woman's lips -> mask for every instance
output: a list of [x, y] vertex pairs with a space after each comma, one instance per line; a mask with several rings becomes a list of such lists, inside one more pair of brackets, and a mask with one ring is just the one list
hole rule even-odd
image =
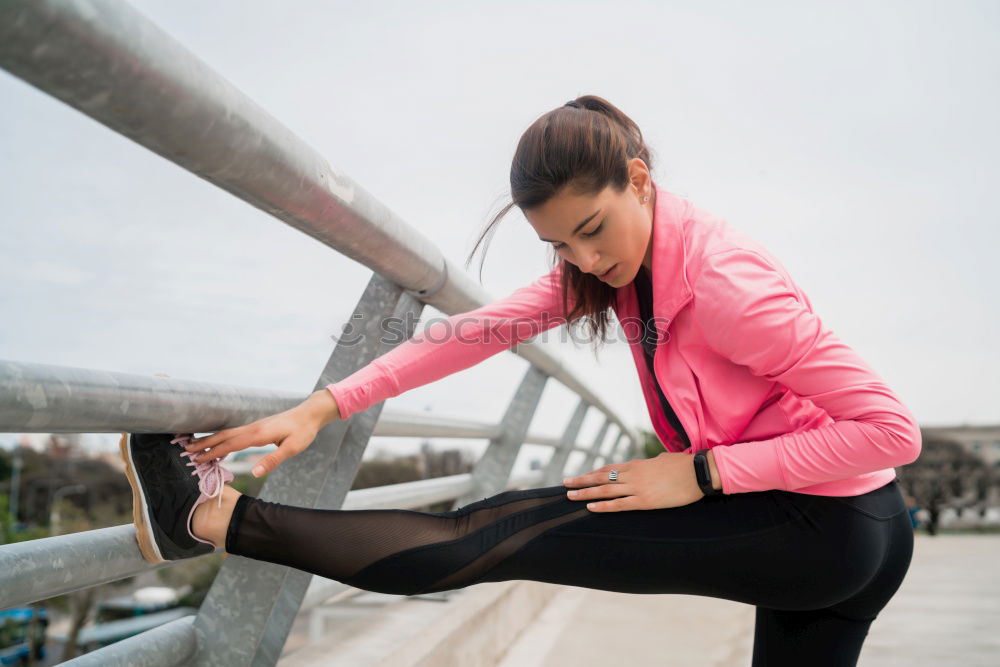
[[613, 273], [617, 266], [617, 264], [615, 264], [607, 271], [605, 273], [598, 276], [600, 280], [605, 280]]

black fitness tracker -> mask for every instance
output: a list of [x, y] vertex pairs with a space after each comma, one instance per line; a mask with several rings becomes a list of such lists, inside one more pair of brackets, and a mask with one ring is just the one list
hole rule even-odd
[[710, 465], [707, 459], [707, 450], [702, 450], [695, 453], [693, 458], [696, 477], [698, 484], [705, 496], [721, 494], [721, 490], [714, 488], [712, 484]]

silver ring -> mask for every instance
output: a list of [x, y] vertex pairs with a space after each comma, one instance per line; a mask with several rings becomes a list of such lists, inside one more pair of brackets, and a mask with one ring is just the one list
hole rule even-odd
[[609, 481], [614, 482], [616, 482], [618, 478], [619, 472], [618, 470], [611, 470], [609, 473]]

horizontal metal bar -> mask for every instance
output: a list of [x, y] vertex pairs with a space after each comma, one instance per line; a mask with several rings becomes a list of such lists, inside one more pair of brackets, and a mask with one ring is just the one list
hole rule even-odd
[[[462, 495], [471, 488], [471, 473], [464, 473], [455, 475], [349, 491], [341, 509], [384, 509], [417, 507], [454, 499]], [[541, 482], [542, 476], [541, 471], [531, 471], [511, 477], [507, 482], [506, 488], [511, 489], [520, 488]]]
[[460, 474], [348, 491], [341, 509], [376, 509], [411, 508], [454, 499], [471, 487], [471, 476], [468, 472]]
[[372, 436], [397, 437], [481, 438], [489, 439], [497, 436], [502, 429], [502, 425], [430, 415], [414, 412], [383, 409], [373, 431]]
[[[321, 155], [159, 27], [126, 3], [110, 0], [75, 3], [52, 0], [8, 0], [0, 4], [0, 67], [114, 130], [380, 274], [447, 315], [468, 312], [494, 300], [488, 292], [442, 255], [436, 245], [343, 173], [331, 167]], [[629, 427], [560, 360], [529, 340], [512, 349], [625, 428]]]
[[196, 615], [190, 615], [169, 622], [157, 627], [59, 664], [77, 667], [171, 667], [190, 664], [197, 652], [197, 639], [193, 623]]
[[[308, 397], [304, 395], [221, 384], [7, 360], [0, 360], [0, 432], [83, 433], [209, 432], [241, 425], [292, 408]], [[500, 434], [503, 425], [441, 417], [412, 412], [383, 410], [372, 435], [388, 437], [492, 438]], [[558, 438], [529, 434], [525, 443], [558, 447]]]
[[558, 437], [544, 436], [533, 434], [529, 432], [524, 439], [524, 444], [528, 444], [551, 447], [555, 448], [561, 446], [561, 439]]
[[116, 526], [57, 536], [7, 544], [0, 547], [0, 609], [33, 602], [164, 567], [171, 564], [152, 565], [141, 557], [136, 541], [134, 524]]
[[90, 433], [125, 432], [143, 433], [180, 432], [207, 432], [244, 424], [288, 409], [300, 403], [308, 395], [203, 382], [27, 362], [0, 360], [0, 432]]

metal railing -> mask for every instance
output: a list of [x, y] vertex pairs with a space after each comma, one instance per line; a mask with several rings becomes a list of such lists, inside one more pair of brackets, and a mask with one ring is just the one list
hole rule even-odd
[[[118, 1], [0, 0], [0, 67], [374, 271], [351, 316], [363, 333], [361, 345], [336, 345], [312, 390], [345, 378], [391, 348], [376, 335], [384, 317], [415, 323], [426, 304], [450, 315], [467, 312], [491, 301], [490, 296], [442, 255], [439, 249], [159, 28], [128, 5]], [[310, 447], [269, 474], [258, 497], [304, 507], [333, 509], [412, 508], [451, 499], [456, 507], [506, 489], [559, 483], [572, 451], [584, 451], [583, 471], [599, 457], [613, 461], [636, 454], [639, 436], [569, 369], [537, 343], [523, 341], [511, 349], [531, 364], [497, 424], [382, 410], [382, 403], [323, 428]], [[0, 361], [0, 432], [209, 432], [240, 425], [295, 406], [307, 396], [252, 388], [14, 361]], [[296, 613], [325, 599], [344, 585], [288, 567], [231, 555], [224, 562], [199, 612], [78, 658], [72, 664], [180, 665], [274, 665], [277, 661]], [[140, 557], [132, 524], [0, 546], [0, 608], [33, 602], [166, 566], [149, 564]], [[471, 473], [348, 492], [371, 435], [486, 439], [488, 446]], [[551, 377], [579, 396], [577, 407], [557, 439], [528, 432], [544, 387]], [[511, 473], [520, 448], [525, 442], [555, 449], [545, 469], [514, 478]], [[592, 408], [605, 419], [596, 437], [584, 447], [578, 444], [583, 419]]]

